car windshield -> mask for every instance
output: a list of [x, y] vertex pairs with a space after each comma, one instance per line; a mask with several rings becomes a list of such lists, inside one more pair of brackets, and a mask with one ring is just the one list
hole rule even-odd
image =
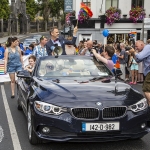
[[96, 60], [80, 57], [67, 57], [63, 58], [51, 58], [43, 60], [40, 61], [37, 72], [37, 76], [40, 77], [90, 77], [97, 76], [95, 77], [104, 76], [108, 76], [112, 75], [111, 71], [100, 62], [97, 62]]
[[23, 41], [25, 42], [36, 42], [36, 39], [27, 39], [25, 40]]

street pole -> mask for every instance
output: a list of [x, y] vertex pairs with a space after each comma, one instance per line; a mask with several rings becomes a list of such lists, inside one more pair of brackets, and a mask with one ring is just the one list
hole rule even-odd
[[66, 15], [65, 17], [65, 11], [64, 14], [64, 39], [65, 37], [65, 19]]
[[143, 18], [142, 27], [142, 41], [144, 41], [144, 20]]

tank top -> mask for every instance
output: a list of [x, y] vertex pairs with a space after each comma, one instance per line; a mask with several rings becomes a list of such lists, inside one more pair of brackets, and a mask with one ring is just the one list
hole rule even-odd
[[8, 61], [7, 65], [10, 66], [22, 66], [22, 64], [20, 58], [20, 54], [18, 50], [18, 47], [16, 47], [15, 52], [12, 51], [10, 47], [8, 47]]

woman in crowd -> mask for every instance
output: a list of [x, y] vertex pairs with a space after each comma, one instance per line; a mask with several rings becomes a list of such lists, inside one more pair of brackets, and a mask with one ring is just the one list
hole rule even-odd
[[132, 82], [131, 80], [130, 84], [136, 84], [137, 83], [138, 71], [138, 65], [134, 58], [132, 54], [131, 55], [130, 59], [129, 64], [131, 64], [130, 71], [131, 69], [131, 76]]
[[23, 66], [23, 61], [21, 51], [19, 47], [18, 46], [18, 39], [15, 37], [9, 37], [7, 41], [7, 47], [5, 51], [5, 60], [4, 67], [5, 65], [4, 69], [5, 67], [4, 72], [6, 73], [4, 74], [9, 73], [10, 78], [11, 82], [11, 90], [12, 94], [11, 98], [14, 98], [15, 96], [15, 73], [17, 73], [17, 72], [22, 70]]

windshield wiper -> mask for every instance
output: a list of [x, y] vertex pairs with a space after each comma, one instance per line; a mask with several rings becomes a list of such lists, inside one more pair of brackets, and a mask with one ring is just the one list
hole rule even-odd
[[99, 77], [95, 77], [89, 80], [89, 81], [94, 82], [99, 80], [102, 79], [106, 78], [106, 80], [110, 80], [111, 76], [97, 76]]

